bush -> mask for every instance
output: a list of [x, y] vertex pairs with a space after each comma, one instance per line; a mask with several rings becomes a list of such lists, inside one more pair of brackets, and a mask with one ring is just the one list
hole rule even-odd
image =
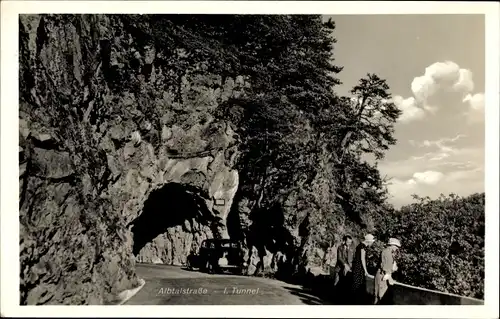
[[398, 237], [402, 242], [402, 248], [397, 258], [399, 270], [395, 279], [411, 285], [477, 298], [484, 298], [484, 221], [485, 194], [481, 193], [462, 198], [452, 194], [447, 197], [443, 196], [435, 200], [416, 197], [417, 202], [403, 207], [399, 210], [390, 211], [378, 218], [378, 237]]

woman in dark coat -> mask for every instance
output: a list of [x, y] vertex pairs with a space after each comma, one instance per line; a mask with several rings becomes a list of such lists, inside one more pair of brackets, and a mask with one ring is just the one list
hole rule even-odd
[[355, 251], [354, 258], [352, 266], [352, 275], [351, 296], [352, 304], [365, 304], [367, 299], [366, 286], [366, 277], [368, 274], [366, 262], [366, 249], [374, 243], [375, 239], [373, 235], [367, 234], [362, 242], [357, 246]]

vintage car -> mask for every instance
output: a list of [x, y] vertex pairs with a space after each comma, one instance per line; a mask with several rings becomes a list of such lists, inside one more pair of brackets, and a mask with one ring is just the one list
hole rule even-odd
[[237, 274], [241, 274], [245, 272], [247, 266], [244, 260], [243, 251], [241, 246], [238, 242], [227, 239], [208, 239], [203, 241], [199, 250], [198, 254], [193, 254], [188, 257], [188, 268], [193, 269], [195, 268], [205, 272], [214, 273], [221, 273], [227, 271]]

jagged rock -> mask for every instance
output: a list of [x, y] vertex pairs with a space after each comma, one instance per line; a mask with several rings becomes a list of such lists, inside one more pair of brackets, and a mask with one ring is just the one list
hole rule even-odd
[[26, 171], [27, 165], [27, 163], [20, 163], [19, 172], [19, 176], [20, 178], [23, 177]]
[[142, 139], [140, 133], [138, 131], [134, 131], [131, 135], [131, 137], [130, 138], [134, 146], [136, 146], [136, 147], [141, 143]]
[[254, 246], [251, 251], [247, 250], [245, 254], [245, 258], [248, 262], [248, 267], [247, 271], [249, 275], [260, 275], [266, 273], [270, 273], [274, 271], [273, 267], [273, 263], [274, 255], [269, 251], [265, 248], [265, 253], [262, 259], [259, 256], [258, 249]]
[[46, 142], [50, 140], [52, 140], [52, 136], [49, 134], [45, 134], [41, 133], [41, 134], [34, 135], [33, 138], [34, 138], [41, 142]]
[[22, 119], [19, 119], [19, 131], [22, 137], [25, 139], [29, 136], [30, 132], [28, 125], [26, 120]]
[[172, 137], [172, 133], [171, 129], [167, 128], [169, 127], [163, 126], [162, 131], [162, 140], [166, 141], [168, 140]]
[[[226, 221], [233, 202], [234, 195], [235, 195], [239, 184], [238, 175], [237, 171], [231, 170], [227, 169], [217, 173], [214, 180], [210, 186], [209, 193], [210, 196], [219, 201], [222, 201], [222, 204], [215, 206], [214, 205], [214, 209], [223, 220]], [[226, 225], [225, 227], [224, 225], [222, 234], [223, 238], [229, 238], [229, 236]]]
[[119, 122], [121, 123], [117, 123], [111, 127], [108, 131], [109, 136], [113, 139], [116, 140], [123, 140], [125, 139], [132, 134], [133, 130], [133, 125], [132, 127], [130, 122]]
[[186, 173], [181, 176], [180, 181], [183, 184], [194, 186], [201, 189], [203, 188], [206, 180], [206, 176], [202, 172], [193, 170]]
[[[159, 63], [154, 48], [140, 48], [126, 31], [119, 17], [103, 15], [34, 16], [22, 15], [20, 19], [20, 116], [19, 127], [20, 143], [33, 167], [20, 163], [21, 189], [25, 189], [20, 205], [20, 284], [22, 304], [106, 304], [122, 291], [133, 288], [140, 283], [135, 274], [134, 262], [158, 262], [181, 265], [192, 251], [196, 251], [203, 240], [215, 236], [210, 220], [200, 220], [200, 215], [209, 213], [208, 219], [219, 215], [222, 224], [221, 235], [227, 236], [226, 220], [239, 182], [237, 173], [225, 158], [226, 149], [231, 148], [231, 164], [238, 155], [234, 133], [209, 113], [233, 93], [234, 81], [228, 80], [219, 96], [207, 85], [201, 85], [186, 76], [181, 91], [183, 102], [179, 102], [174, 93], [164, 89], [166, 72]], [[145, 204], [155, 191], [172, 186], [179, 191], [185, 214], [167, 214], [176, 201], [162, 203], [148, 225], [158, 225], [158, 216], [166, 216], [165, 223], [139, 251], [133, 251], [138, 238], [133, 223], [145, 213]], [[113, 81], [122, 77], [141, 86], [141, 90], [128, 90]], [[155, 78], [144, 76], [148, 63]], [[225, 199], [223, 204], [214, 206], [215, 199]], [[70, 100], [84, 109], [68, 106]], [[150, 116], [148, 111], [157, 110], [156, 116]]]
[[62, 152], [51, 150], [47, 150], [39, 148], [34, 148], [33, 153], [33, 157], [32, 161], [35, 168], [35, 173], [48, 178], [58, 179], [70, 176], [75, 172], [73, 167], [73, 163], [70, 156], [69, 152]]

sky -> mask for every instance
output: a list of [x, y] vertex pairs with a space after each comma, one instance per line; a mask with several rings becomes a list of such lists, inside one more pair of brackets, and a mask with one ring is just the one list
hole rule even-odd
[[484, 166], [485, 146], [484, 139], [485, 37], [484, 16], [480, 15], [339, 15], [330, 16], [336, 24], [334, 35], [337, 40], [334, 50], [335, 64], [345, 67], [338, 76], [343, 84], [335, 90], [344, 96], [366, 73], [374, 73], [387, 80], [394, 103], [404, 112], [395, 126], [395, 136], [398, 141], [386, 154], [385, 158], [378, 163], [381, 174], [389, 179], [388, 189], [390, 194], [390, 201], [396, 208], [412, 202], [412, 194], [436, 198], [441, 194], [447, 195], [453, 193], [463, 196], [484, 191]]

